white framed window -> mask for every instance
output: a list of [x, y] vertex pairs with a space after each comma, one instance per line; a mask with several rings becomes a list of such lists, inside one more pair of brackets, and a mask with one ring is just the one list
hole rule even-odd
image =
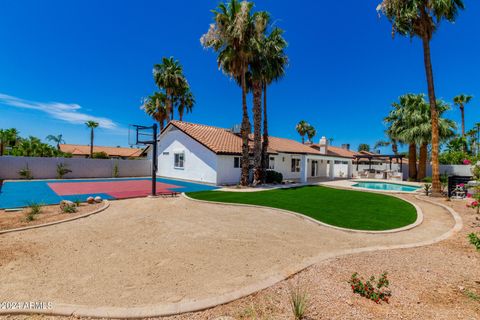
[[240, 168], [241, 158], [239, 157], [234, 157], [234, 162], [233, 167], [236, 168]]
[[274, 170], [275, 168], [275, 158], [273, 157], [269, 157], [269, 160], [268, 167], [270, 170]]
[[185, 153], [183, 152], [175, 152], [174, 155], [174, 168], [179, 169], [184, 169], [185, 161]]
[[292, 158], [291, 161], [291, 172], [300, 172], [300, 159], [296, 158]]

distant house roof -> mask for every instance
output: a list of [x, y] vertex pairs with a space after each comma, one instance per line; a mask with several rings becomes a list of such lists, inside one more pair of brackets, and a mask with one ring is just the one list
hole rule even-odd
[[[100, 152], [104, 152], [110, 157], [140, 157], [144, 155], [144, 150], [136, 148], [114, 147], [98, 146], [94, 146], [93, 151], [95, 153]], [[88, 145], [64, 144], [60, 144], [60, 151], [66, 153], [70, 153], [73, 155], [82, 156], [86, 156], [90, 155], [90, 146]]]
[[[212, 151], [217, 154], [241, 154], [242, 150], [242, 140], [240, 135], [233, 133], [231, 130], [217, 127], [178, 121], [173, 120], [165, 127], [162, 133], [168, 128], [172, 126], [182, 131], [189, 136]], [[320, 155], [319, 151], [296, 141], [289, 139], [274, 137], [269, 136], [269, 153], [276, 153], [280, 152], [284, 153], [303, 154], [309, 154]], [[249, 140], [250, 150], [253, 146], [253, 136], [249, 135]]]

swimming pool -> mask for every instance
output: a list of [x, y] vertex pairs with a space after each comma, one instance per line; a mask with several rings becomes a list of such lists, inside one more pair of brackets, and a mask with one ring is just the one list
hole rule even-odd
[[377, 182], [359, 182], [355, 184], [354, 183], [353, 187], [363, 188], [375, 190], [388, 191], [414, 192], [415, 191], [419, 189], [420, 187], [413, 186], [393, 183]]

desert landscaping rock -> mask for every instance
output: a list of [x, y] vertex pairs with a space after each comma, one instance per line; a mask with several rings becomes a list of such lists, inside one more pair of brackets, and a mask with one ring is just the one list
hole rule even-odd
[[[424, 222], [413, 230], [392, 234], [355, 234], [320, 226], [301, 218], [281, 213], [273, 209], [255, 209], [237, 206], [202, 204], [182, 198], [144, 200], [140, 199], [116, 201], [101, 214], [69, 223], [0, 237], [0, 276], [3, 280], [0, 289], [0, 296], [10, 300], [39, 300], [52, 301], [56, 306], [75, 305], [85, 308], [107, 308], [113, 315], [128, 314], [128, 308], [143, 308], [188, 311], [188, 305], [202, 309], [201, 301], [223, 303], [270, 286], [310, 265], [334, 257], [358, 251], [405, 246], [432, 240], [448, 232], [455, 224], [453, 218], [445, 209], [409, 196], [404, 196], [420, 205], [424, 213]], [[23, 250], [17, 249], [20, 242]], [[236, 297], [235, 292], [243, 294]]]

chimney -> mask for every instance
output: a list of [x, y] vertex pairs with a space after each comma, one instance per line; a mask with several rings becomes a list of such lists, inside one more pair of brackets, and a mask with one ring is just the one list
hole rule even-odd
[[350, 150], [350, 144], [343, 144], [342, 143], [341, 148], [346, 150]]
[[328, 141], [325, 136], [322, 136], [322, 137], [319, 142], [319, 150], [321, 154], [327, 154], [328, 152]]

